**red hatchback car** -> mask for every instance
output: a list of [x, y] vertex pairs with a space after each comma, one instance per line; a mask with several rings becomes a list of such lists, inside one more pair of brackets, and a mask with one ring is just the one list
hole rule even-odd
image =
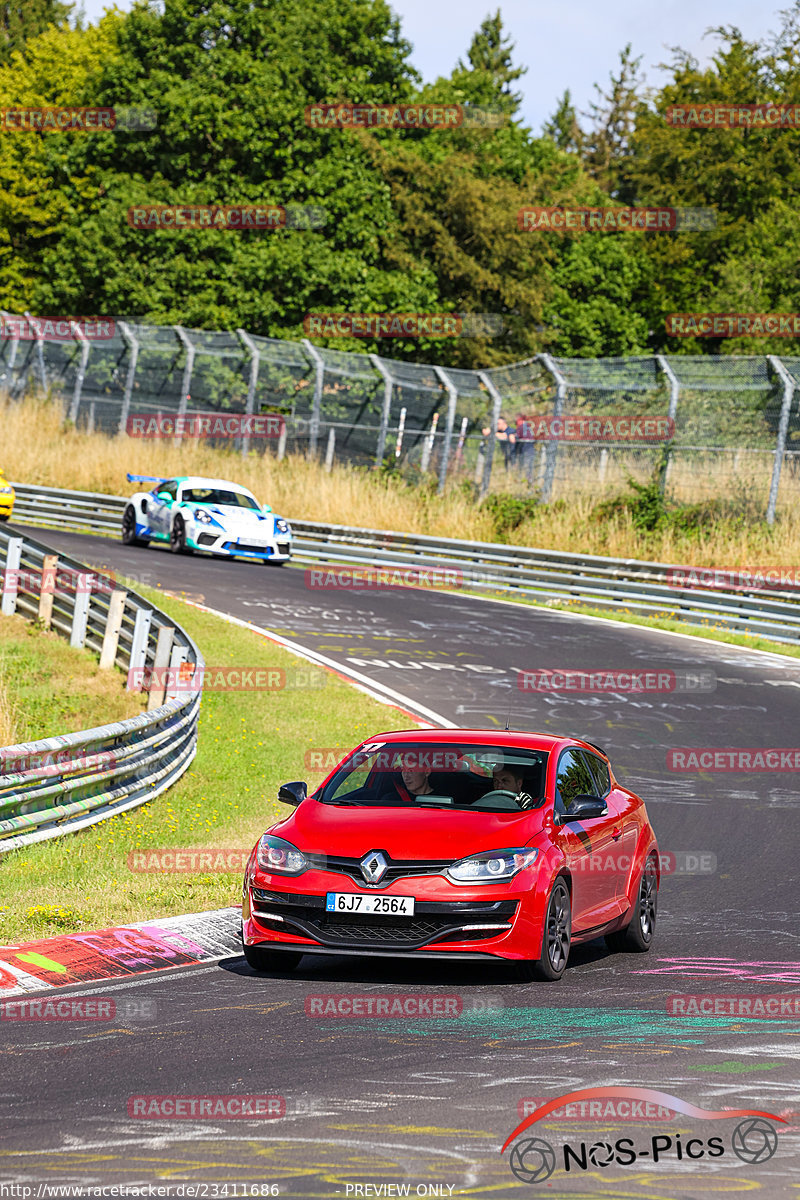
[[277, 796], [296, 810], [263, 834], [250, 855], [244, 878], [242, 940], [246, 961], [257, 970], [292, 969], [304, 954], [359, 954], [512, 961], [523, 979], [559, 980], [565, 970], [571, 945], [604, 936], [611, 949], [648, 951], [654, 935], [660, 867], [657, 843], [642, 800], [615, 781], [606, 754], [595, 745], [570, 737], [481, 730], [424, 730], [378, 734], [352, 751], [311, 796], [302, 782], [283, 784]]

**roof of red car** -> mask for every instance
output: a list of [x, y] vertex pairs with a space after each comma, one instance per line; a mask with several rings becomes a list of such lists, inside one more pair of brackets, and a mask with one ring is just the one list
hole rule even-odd
[[370, 743], [380, 740], [386, 742], [413, 740], [423, 742], [447, 743], [469, 741], [492, 746], [514, 746], [544, 751], [550, 751], [566, 742], [581, 742], [573, 735], [558, 735], [538, 733], [529, 733], [512, 730], [470, 729], [459, 728], [451, 729], [436, 729], [426, 728], [376, 733], [363, 741]]

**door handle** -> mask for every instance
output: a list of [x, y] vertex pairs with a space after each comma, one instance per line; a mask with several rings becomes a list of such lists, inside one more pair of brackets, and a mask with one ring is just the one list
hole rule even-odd
[[622, 835], [622, 830], [618, 827], [614, 827], [612, 831], [612, 837], [615, 841], [619, 839]]

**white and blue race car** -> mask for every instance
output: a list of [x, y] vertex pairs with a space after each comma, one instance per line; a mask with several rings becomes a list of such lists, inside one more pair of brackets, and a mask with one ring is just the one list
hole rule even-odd
[[220, 556], [255, 558], [269, 563], [282, 564], [291, 558], [292, 532], [288, 521], [274, 514], [269, 506], [262, 507], [250, 491], [230, 481], [200, 477], [177, 477], [169, 479], [127, 474], [128, 481], [155, 483], [151, 491], [134, 493], [125, 507], [122, 520], [122, 542], [127, 545], [147, 545], [151, 542], [167, 543], [174, 554], [190, 554], [196, 550]]

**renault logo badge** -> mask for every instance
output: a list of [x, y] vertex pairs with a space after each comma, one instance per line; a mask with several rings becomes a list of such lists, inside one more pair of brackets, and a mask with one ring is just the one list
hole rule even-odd
[[367, 883], [378, 883], [382, 879], [388, 868], [388, 863], [384, 854], [379, 851], [370, 851], [360, 862], [361, 871]]

